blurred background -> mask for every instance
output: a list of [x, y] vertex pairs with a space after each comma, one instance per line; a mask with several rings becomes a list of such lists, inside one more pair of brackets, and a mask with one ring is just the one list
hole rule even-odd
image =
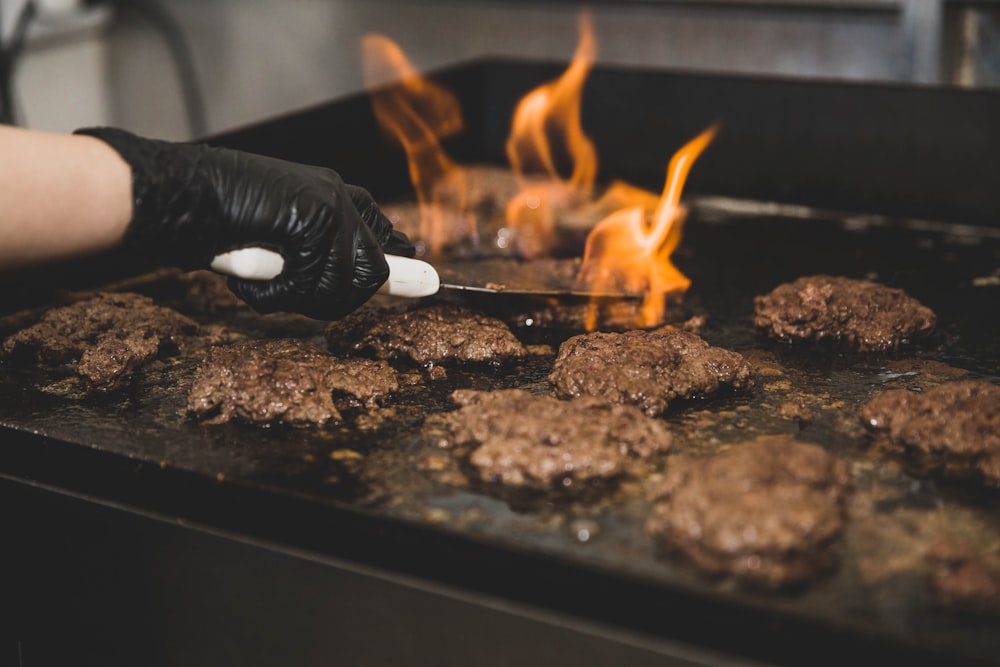
[[[0, 0], [0, 107], [4, 122], [63, 132], [85, 125], [112, 124], [158, 138], [185, 140], [243, 126], [362, 90], [358, 45], [363, 34], [380, 31], [398, 43], [417, 66], [425, 70], [487, 56], [567, 62], [577, 43], [576, 17], [583, 4], [567, 1], [321, 0]], [[833, 80], [894, 82], [905, 85], [998, 86], [1000, 76], [1000, 1], [902, 0], [629, 0], [591, 2], [601, 63], [691, 71]]]

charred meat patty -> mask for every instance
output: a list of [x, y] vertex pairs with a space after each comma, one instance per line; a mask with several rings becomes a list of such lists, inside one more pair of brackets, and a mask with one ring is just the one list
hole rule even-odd
[[8, 337], [0, 349], [4, 357], [14, 363], [30, 360], [50, 365], [77, 362], [77, 370], [89, 391], [101, 392], [119, 388], [127, 382], [133, 370], [155, 359], [159, 355], [174, 352], [186, 341], [201, 332], [198, 324], [180, 313], [155, 304], [151, 298], [139, 294], [107, 292], [46, 312], [39, 322]]
[[381, 313], [376, 309], [364, 309], [330, 325], [326, 332], [329, 349], [336, 353], [351, 353], [375, 356], [380, 359], [408, 359], [418, 364], [501, 361], [523, 357], [528, 353], [506, 324], [495, 318], [460, 307], [448, 305], [436, 305], [398, 313]]
[[823, 275], [802, 278], [779, 286], [768, 294], [755, 297], [755, 326], [770, 337], [787, 342], [806, 341], [838, 341], [862, 352], [878, 352], [894, 349], [913, 338], [930, 334], [936, 325], [936, 314], [901, 290], [870, 281]]
[[571, 487], [594, 480], [615, 478], [625, 473], [630, 460], [644, 458], [670, 447], [671, 437], [666, 423], [648, 417], [635, 407], [615, 405], [601, 398], [589, 397], [566, 401], [547, 395], [537, 395], [521, 390], [511, 389], [494, 391], [458, 390], [451, 396], [461, 409], [446, 415], [451, 446], [469, 448], [469, 462], [482, 480], [510, 486], [542, 490]]
[[846, 465], [817, 445], [801, 443], [788, 436], [765, 436], [704, 459], [674, 459], [657, 493], [645, 528], [663, 552], [680, 552], [705, 573], [716, 576], [729, 575], [749, 585], [771, 589], [803, 584], [818, 574], [832, 568], [837, 561], [831, 547], [843, 528], [849, 475]]
[[213, 424], [236, 420], [262, 425], [280, 422], [295, 426], [319, 425], [343, 420], [336, 403], [371, 406], [398, 389], [397, 374], [385, 362], [360, 359], [338, 359], [303, 341], [294, 338], [246, 341], [210, 349], [189, 392], [188, 413]]
[[860, 419], [870, 429], [887, 437], [883, 442], [889, 449], [926, 472], [932, 472], [958, 478], [978, 478], [989, 484], [1000, 484], [1000, 386], [979, 380], [965, 380], [947, 383], [920, 393], [902, 389], [889, 390], [872, 398], [861, 411]]
[[675, 328], [667, 328], [654, 331], [633, 330], [620, 333], [599, 332], [574, 336], [561, 345], [549, 379], [561, 397], [599, 396], [615, 403], [636, 405], [651, 417], [663, 413], [671, 401], [706, 396], [725, 386], [744, 388], [752, 384], [750, 366], [740, 354], [712, 346], [695, 334]]

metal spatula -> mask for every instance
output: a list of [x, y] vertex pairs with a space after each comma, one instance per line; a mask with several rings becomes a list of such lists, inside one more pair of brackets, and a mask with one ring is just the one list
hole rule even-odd
[[[490, 258], [452, 262], [440, 266], [446, 282], [442, 282], [438, 270], [427, 262], [394, 255], [385, 255], [390, 271], [389, 277], [378, 293], [409, 298], [429, 297], [443, 289], [474, 293], [516, 295], [538, 297], [610, 298], [619, 299], [638, 298], [639, 295], [613, 291], [597, 292], [576, 288], [564, 262], [558, 265], [559, 260], [537, 260], [522, 262], [507, 258]], [[216, 256], [210, 266], [217, 272], [252, 280], [269, 280], [279, 275], [284, 268], [284, 259], [278, 252], [262, 248], [252, 247], [235, 250]]]

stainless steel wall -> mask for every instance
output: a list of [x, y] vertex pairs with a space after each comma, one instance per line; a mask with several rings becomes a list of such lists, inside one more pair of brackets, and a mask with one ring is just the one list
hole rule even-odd
[[[399, 43], [419, 68], [433, 68], [482, 56], [496, 55], [563, 61], [571, 56], [577, 40], [576, 16], [582, 4], [568, 1], [327, 0], [163, 0], [188, 45], [205, 104], [204, 127], [193, 127], [187, 114], [184, 91], [163, 32], [126, 1], [108, 38], [108, 121], [143, 133], [178, 139], [233, 128], [361, 89], [358, 41], [367, 32], [382, 32]], [[704, 0], [700, 2], [669, 0], [633, 0], [625, 2], [591, 2], [601, 62], [633, 66], [829, 79], [933, 83], [958, 76], [954, 57], [943, 69], [942, 43], [958, 54], [965, 44], [943, 38], [947, 25], [959, 36], [961, 23], [947, 20], [945, 0]]]

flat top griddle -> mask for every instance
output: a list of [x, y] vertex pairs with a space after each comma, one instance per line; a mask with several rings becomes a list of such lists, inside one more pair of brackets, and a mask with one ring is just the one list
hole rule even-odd
[[[7, 431], [37, 434], [68, 447], [89, 450], [86, 467], [98, 470], [123, 458], [135, 466], [209, 480], [219, 487], [259, 493], [265, 499], [293, 499], [315, 506], [320, 523], [304, 530], [335, 530], [342, 511], [375, 522], [412, 524], [435, 535], [466, 539], [498, 551], [522, 554], [581, 572], [648, 587], [646, 595], [696, 595], [752, 613], [758, 611], [899, 640], [903, 646], [933, 647], [959, 656], [989, 658], [1000, 648], [993, 619], [935, 608], [920, 569], [880, 572], [869, 582], [863, 570], [877, 569], [887, 553], [903, 557], [924, 538], [893, 544], [913, 521], [935, 522], [1000, 536], [1000, 498], [996, 491], [914, 476], [874, 452], [855, 414], [869, 397], [880, 390], [971, 377], [1000, 380], [1000, 324], [996, 304], [1000, 287], [989, 277], [1000, 263], [1000, 237], [940, 225], [929, 230], [885, 222], [740, 214], [695, 202], [688, 236], [678, 261], [694, 280], [686, 308], [708, 317], [702, 334], [710, 343], [743, 352], [780, 373], [748, 392], [725, 395], [672, 408], [665, 417], [678, 435], [675, 451], [698, 455], [763, 434], [786, 433], [821, 444], [851, 462], [858, 493], [876, 505], [871, 511], [857, 510], [838, 549], [843, 563], [836, 573], [794, 593], [756, 593], [703, 578], [681, 560], [658, 557], [641, 529], [648, 506], [639, 483], [629, 483], [578, 501], [561, 497], [519, 498], [492, 487], [454, 486], [420, 462], [439, 455], [424, 416], [451, 409], [447, 396], [457, 387], [546, 389], [552, 354], [542, 354], [510, 367], [468, 367], [448, 371], [448, 379], [420, 382], [391, 401], [392, 415], [365, 427], [352, 416], [344, 426], [318, 430], [199, 425], [182, 414], [198, 358], [183, 355], [162, 361], [141, 374], [135, 387], [112, 397], [80, 397], [60, 370], [0, 369], [0, 421]], [[783, 281], [818, 272], [875, 278], [903, 288], [939, 313], [941, 329], [931, 338], [891, 355], [862, 355], [835, 348], [819, 355], [759, 339], [751, 328], [752, 297]], [[205, 314], [177, 297], [183, 284], [170, 272], [139, 276], [117, 287], [144, 292], [207, 323], [222, 323], [250, 337], [294, 335], [321, 344], [322, 323], [286, 316], [260, 317], [246, 310]], [[786, 401], [802, 402], [815, 410], [815, 418], [804, 421], [777, 416], [777, 406]], [[769, 247], [774, 238], [796, 251], [777, 261]], [[556, 342], [568, 332], [519, 332], [524, 336]], [[866, 543], [875, 529], [885, 532], [885, 544]], [[22, 316], [4, 320], [2, 333], [8, 334]], [[652, 466], [651, 475], [669, 463], [669, 456]]]
[[[837, 213], [821, 208], [773, 205], [757, 200], [698, 197], [695, 192], [677, 265], [693, 280], [682, 313], [706, 317], [702, 334], [710, 343], [745, 353], [759, 366], [771, 369], [755, 389], [675, 406], [664, 417], [677, 432], [675, 453], [706, 454], [760, 434], [787, 433], [822, 445], [848, 461], [864, 508], [857, 507], [838, 547], [841, 565], [834, 574], [792, 593], [762, 593], [703, 578], [681, 560], [657, 556], [641, 529], [648, 507], [641, 484], [632, 481], [585, 498], [512, 496], [496, 488], [454, 484], [422, 462], [439, 455], [426, 417], [452, 408], [447, 396], [457, 387], [546, 389], [553, 354], [540, 352], [519, 365], [451, 368], [445, 380], [426, 380], [402, 390], [382, 419], [366, 420], [352, 414], [344, 426], [315, 430], [198, 425], [183, 414], [187, 388], [200, 360], [185, 355], [163, 360], [140, 374], [133, 388], [107, 397], [81, 397], [62, 370], [0, 368], [0, 462], [6, 475], [17, 475], [246, 533], [572, 613], [664, 637], [673, 637], [762, 659], [836, 665], [857, 652], [919, 661], [995, 662], [1000, 651], [995, 618], [936, 607], [920, 569], [888, 571], [883, 564], [919, 546], [923, 538], [901, 527], [927, 523], [955, 526], [989, 545], [1000, 533], [1000, 491], [913, 475], [876, 452], [855, 414], [878, 391], [971, 377], [1000, 382], [1000, 229], [988, 226], [878, 214]], [[874, 279], [905, 290], [938, 313], [940, 327], [932, 337], [890, 354], [856, 354], [843, 349], [804, 350], [761, 339], [752, 328], [753, 297], [789, 280], [820, 273]], [[247, 337], [294, 336], [322, 344], [323, 324], [292, 316], [258, 316], [246, 310], [201, 311], [186, 300], [176, 273], [164, 272], [107, 276], [87, 265], [67, 268], [66, 277], [87, 274], [91, 286], [141, 291], [206, 323], [222, 323]], [[11, 301], [28, 309], [8, 313], [0, 322], [0, 335], [8, 335], [60, 301], [69, 282], [57, 280]], [[240, 148], [257, 135], [262, 153], [295, 122], [309, 128], [322, 113], [318, 110], [221, 140]], [[572, 332], [522, 322], [514, 331], [529, 342], [554, 346]], [[781, 418], [775, 408], [787, 400], [807, 404], [816, 416], [807, 420]], [[471, 301], [471, 305], [509, 317], [531, 307]], [[329, 112], [364, 115], [356, 101], [330, 108]], [[514, 73], [530, 71], [521, 88], [547, 73], [513, 67]], [[285, 147], [283, 155], [303, 159], [310, 149]], [[669, 455], [651, 465], [650, 475], [669, 465]], [[355, 172], [365, 173], [368, 157], [359, 157]], [[488, 157], [495, 140], [477, 147]], [[383, 187], [392, 188], [392, 168]]]

